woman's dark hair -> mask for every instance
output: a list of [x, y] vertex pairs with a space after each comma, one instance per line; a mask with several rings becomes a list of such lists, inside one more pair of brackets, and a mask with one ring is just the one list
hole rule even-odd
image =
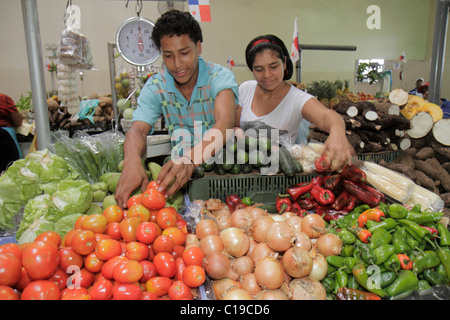
[[274, 35], [262, 35], [264, 36], [259, 36], [250, 41], [246, 49], [245, 53], [246, 61], [247, 65], [252, 72], [253, 70], [253, 64], [255, 59], [255, 55], [267, 49], [269, 49], [277, 53], [279, 58], [284, 61], [286, 57], [286, 70], [284, 75], [283, 80], [288, 80], [292, 77], [293, 73], [293, 64], [288, 51], [285, 45], [281, 39]]
[[160, 40], [164, 36], [180, 36], [185, 34], [189, 35], [190, 39], [195, 43], [199, 42], [197, 41], [203, 42], [202, 31], [199, 24], [195, 19], [189, 12], [185, 12], [177, 10], [171, 10], [164, 13], [156, 22], [152, 32], [152, 39], [159, 50], [161, 46]]

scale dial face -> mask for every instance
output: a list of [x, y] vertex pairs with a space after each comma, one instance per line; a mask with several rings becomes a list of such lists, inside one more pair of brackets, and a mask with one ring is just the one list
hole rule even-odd
[[116, 37], [116, 45], [119, 52], [126, 61], [132, 64], [140, 66], [148, 65], [157, 60], [160, 55], [160, 51], [158, 50], [151, 37], [154, 25], [150, 20], [139, 17], [133, 17], [126, 20], [119, 28]]

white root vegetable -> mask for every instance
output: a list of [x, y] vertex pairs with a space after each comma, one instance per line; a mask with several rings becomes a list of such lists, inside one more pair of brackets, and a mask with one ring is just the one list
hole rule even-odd
[[407, 105], [405, 104], [408, 102], [409, 94], [408, 92], [402, 89], [395, 89], [391, 91], [389, 95], [389, 100], [393, 103], [397, 104], [399, 106]]
[[425, 112], [419, 112], [411, 118], [411, 128], [407, 130], [407, 134], [412, 138], [417, 139], [425, 137], [431, 130], [433, 127], [434, 122], [433, 118], [429, 113]]

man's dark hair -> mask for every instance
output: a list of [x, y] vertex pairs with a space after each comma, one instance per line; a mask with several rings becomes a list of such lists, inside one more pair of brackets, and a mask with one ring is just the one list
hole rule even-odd
[[185, 12], [177, 10], [172, 10], [165, 12], [156, 22], [152, 34], [152, 39], [159, 50], [161, 47], [161, 43], [160, 41], [163, 36], [167, 36], [171, 37], [176, 36], [180, 36], [185, 34], [189, 35], [190, 39], [195, 43], [203, 41], [202, 32], [199, 23], [195, 19], [189, 12]]

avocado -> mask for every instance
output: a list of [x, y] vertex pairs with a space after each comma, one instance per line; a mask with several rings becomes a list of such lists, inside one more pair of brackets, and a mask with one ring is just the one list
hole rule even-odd
[[204, 170], [203, 166], [199, 166], [195, 168], [192, 174], [192, 176], [194, 179], [201, 178], [205, 176], [205, 168]]
[[234, 164], [230, 170], [231, 173], [233, 174], [237, 174], [241, 173], [241, 165], [239, 164]]
[[245, 174], [252, 173], [253, 171], [253, 166], [251, 164], [247, 163], [246, 163], [242, 165], [241, 166], [241, 172]]
[[207, 172], [211, 172], [214, 168], [215, 165], [214, 162], [209, 163], [208, 161], [207, 161], [202, 164], [202, 165], [206, 173]]

